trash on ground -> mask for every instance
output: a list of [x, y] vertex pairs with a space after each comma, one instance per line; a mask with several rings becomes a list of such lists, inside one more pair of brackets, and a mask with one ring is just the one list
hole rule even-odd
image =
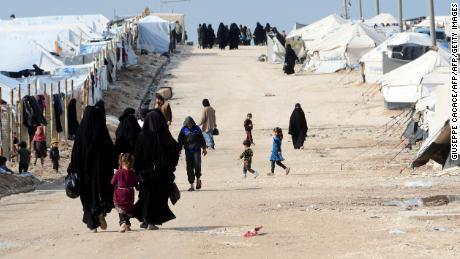
[[246, 232], [246, 233], [242, 236], [246, 238], [253, 237], [259, 235], [258, 231], [259, 232], [263, 227], [264, 226], [258, 226], [260, 227], [255, 227], [255, 228]]
[[414, 181], [409, 181], [405, 183], [405, 186], [411, 188], [431, 188], [433, 186], [433, 182], [432, 181], [422, 180], [418, 180]]
[[390, 235], [401, 235], [407, 233], [403, 231], [398, 229], [390, 229], [389, 232]]

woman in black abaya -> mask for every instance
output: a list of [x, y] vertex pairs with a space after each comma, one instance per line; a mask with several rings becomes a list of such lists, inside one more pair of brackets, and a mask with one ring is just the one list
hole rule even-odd
[[289, 43], [286, 47], [285, 62], [283, 69], [286, 74], [290, 75], [295, 73], [294, 66], [295, 68], [295, 62], [299, 60], [296, 54]]
[[207, 26], [204, 22], [202, 26], [201, 25], [200, 35], [201, 41], [201, 45], [203, 49], [207, 48], [208, 44], [208, 37]]
[[98, 227], [104, 229], [108, 228], [105, 219], [105, 215], [110, 212], [114, 206], [113, 201], [113, 193], [114, 189], [111, 184], [111, 180], [115, 166], [115, 154], [113, 144], [106, 126], [105, 112], [103, 102], [99, 102], [96, 106], [90, 106], [86, 107], [83, 117], [77, 132], [71, 155], [71, 160], [68, 169], [68, 173], [76, 173], [80, 181], [80, 198], [83, 208], [83, 221], [92, 232], [97, 232]]
[[237, 25], [238, 24], [232, 23], [230, 27], [229, 34], [228, 39], [229, 37], [229, 42], [230, 50], [237, 49], [238, 49], [239, 42], [240, 30]]
[[211, 24], [209, 24], [207, 30], [207, 40], [208, 48], [212, 49], [214, 44], [215, 44], [216, 36]]
[[122, 153], [126, 153], [133, 154], [136, 142], [139, 135], [142, 130], [137, 121], [135, 114], [135, 110], [132, 108], [126, 108], [122, 115], [119, 118], [120, 123], [115, 133], [116, 137], [115, 144], [118, 154]]
[[292, 137], [292, 138], [294, 149], [303, 149], [304, 143], [307, 135], [308, 129], [307, 122], [305, 116], [305, 114], [301, 107], [302, 106], [298, 103], [297, 103], [294, 110], [291, 115], [290, 119], [289, 128], [289, 133]]
[[135, 205], [135, 210], [134, 215], [138, 220], [142, 222], [141, 228], [146, 228], [150, 230], [154, 230], [158, 229], [157, 225], [161, 225], [166, 222], [176, 218], [168, 205], [168, 198], [173, 194], [174, 190], [175, 171], [178, 163], [181, 148], [171, 134], [163, 116], [158, 110], [154, 110], [145, 116], [142, 132], [137, 141], [134, 153], [135, 157], [135, 162], [134, 167], [139, 176], [140, 180], [139, 198]]
[[223, 50], [226, 48], [227, 44], [227, 37], [228, 33], [227, 29], [224, 25], [223, 23], [220, 23], [217, 34], [217, 41], [221, 50]]
[[261, 44], [265, 44], [266, 36], [263, 26], [258, 22], [255, 29], [254, 34], [253, 32], [254, 38], [254, 43], [256, 46]]

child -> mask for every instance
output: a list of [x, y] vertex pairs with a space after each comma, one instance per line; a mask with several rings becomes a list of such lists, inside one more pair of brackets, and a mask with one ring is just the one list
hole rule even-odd
[[246, 178], [247, 174], [248, 171], [254, 175], [254, 178], [257, 178], [259, 174], [251, 168], [252, 162], [253, 152], [251, 148], [250, 149], [251, 143], [249, 140], [245, 140], [243, 143], [243, 144], [245, 148], [244, 152], [240, 155], [240, 159], [243, 159], [244, 164], [243, 171], [243, 178]]
[[282, 153], [281, 148], [283, 136], [282, 129], [278, 127], [277, 127], [273, 129], [273, 135], [274, 135], [272, 148], [271, 159], [270, 157], [271, 165], [271, 173], [268, 173], [268, 176], [274, 176], [275, 164], [281, 167], [285, 170], [287, 176], [289, 174], [290, 170], [291, 169], [287, 167], [281, 162], [285, 160], [282, 156]]
[[180, 132], [178, 139], [178, 141], [181, 147], [184, 147], [185, 151], [188, 180], [191, 186], [188, 191], [195, 191], [194, 185], [195, 179], [197, 180], [196, 189], [201, 189], [201, 149], [204, 156], [206, 156], [207, 152], [207, 148], [205, 139], [201, 130], [196, 124], [192, 117], [187, 117], [184, 122], [183, 127]]
[[44, 126], [41, 125], [36, 128], [36, 130], [35, 134], [33, 138], [33, 142], [35, 154], [35, 160], [34, 165], [36, 165], [38, 159], [40, 159], [43, 168], [44, 164], [44, 160], [47, 154], [46, 138]]
[[0, 173], [7, 174], [14, 174], [14, 172], [6, 166], [7, 158], [3, 156], [0, 156]]
[[119, 163], [120, 167], [115, 173], [110, 183], [115, 186], [113, 201], [114, 200], [115, 207], [119, 214], [119, 220], [120, 228], [119, 232], [123, 233], [131, 230], [130, 227], [131, 226], [130, 219], [133, 215], [134, 209], [134, 196], [135, 192], [134, 189], [138, 182], [138, 178], [136, 174], [133, 170], [134, 159], [132, 155], [128, 154], [120, 154], [119, 159]]
[[27, 145], [25, 141], [21, 141], [19, 144], [18, 156], [19, 158], [19, 174], [28, 172], [29, 164], [30, 164], [31, 152], [27, 149]]
[[59, 143], [57, 139], [53, 139], [52, 142], [52, 147], [50, 150], [50, 157], [52, 161], [53, 165], [53, 168], [56, 172], [57, 174], [59, 171], [59, 164], [60, 156], [59, 147]]
[[247, 136], [246, 139], [247, 140], [253, 145], [255, 145], [254, 141], [253, 140], [252, 133], [253, 127], [252, 118], [252, 114], [250, 113], [247, 114], [247, 118], [244, 122], [244, 126], [246, 133]]
[[12, 159], [13, 157], [12, 161], [14, 162], [15, 160], [13, 159], [17, 156], [18, 148], [19, 150], [18, 144], [19, 146], [19, 140], [17, 136], [17, 132], [14, 132], [13, 135], [13, 154]]

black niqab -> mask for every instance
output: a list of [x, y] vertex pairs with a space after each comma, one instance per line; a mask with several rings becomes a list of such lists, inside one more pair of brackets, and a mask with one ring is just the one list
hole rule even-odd
[[255, 29], [253, 34], [254, 36], [254, 41], [255, 45], [264, 44], [266, 40], [266, 32], [264, 30], [263, 26], [258, 22]]
[[228, 31], [226, 27], [223, 23], [220, 23], [217, 34], [217, 40], [220, 49], [225, 49], [228, 43]]
[[296, 107], [292, 113], [290, 118], [289, 129], [289, 133], [292, 137], [294, 148], [297, 149], [301, 148], [304, 144], [305, 140], [308, 130], [307, 122], [305, 116], [305, 114], [300, 105], [301, 104], [296, 104]]
[[122, 115], [119, 118], [120, 124], [119, 124], [115, 134], [116, 136], [115, 144], [118, 154], [123, 153], [128, 153], [133, 154], [136, 142], [139, 135], [142, 130], [137, 121], [135, 114], [135, 110], [132, 108], [126, 108]]
[[284, 72], [287, 74], [291, 74], [295, 73], [294, 67], [295, 69], [295, 63], [298, 59], [297, 55], [296, 54], [292, 48], [290, 44], [288, 44], [286, 48], [285, 61]]

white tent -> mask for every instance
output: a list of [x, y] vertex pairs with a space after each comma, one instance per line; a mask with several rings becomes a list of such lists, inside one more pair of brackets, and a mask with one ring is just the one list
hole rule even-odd
[[435, 86], [446, 83], [446, 77], [442, 74], [449, 73], [450, 59], [450, 55], [444, 50], [440, 48], [438, 51], [430, 51], [417, 59], [386, 74], [378, 82], [383, 86], [382, 91], [386, 104], [388, 108], [397, 107], [403, 105], [412, 104], [421, 98], [422, 85], [425, 80], [425, 85], [424, 89], [431, 89], [432, 92]]
[[309, 25], [296, 30], [291, 31], [287, 37], [288, 39], [297, 37], [302, 39], [304, 41], [306, 49], [309, 49], [309, 45], [316, 40], [320, 39], [329, 33], [331, 30], [341, 26], [342, 25], [350, 22], [342, 18], [336, 14], [332, 14], [324, 18]]
[[392, 47], [401, 45], [406, 44], [412, 44], [424, 46], [430, 46], [431, 44], [429, 36], [425, 34], [410, 32], [405, 32], [401, 33], [398, 33], [389, 38], [384, 42], [363, 56], [359, 61], [365, 64], [365, 70], [366, 82], [374, 83], [383, 76], [383, 54], [385, 51], [390, 58], [391, 54]]
[[174, 25], [174, 24], [168, 21], [162, 19], [156, 16], [151, 15], [139, 20], [138, 26], [139, 30], [138, 43], [138, 48], [146, 50], [152, 52], [160, 53], [164, 53], [169, 51], [170, 39], [170, 32]]
[[331, 31], [324, 37], [313, 42], [308, 49], [308, 53], [310, 60], [306, 65], [306, 70], [313, 71], [319, 73], [332, 73], [344, 68], [357, 66], [360, 58], [385, 40], [385, 36], [378, 33], [371, 27], [363, 24], [354, 24], [348, 23], [340, 26]]
[[370, 19], [365, 21], [365, 24], [367, 24], [371, 26], [377, 25], [381, 26], [380, 25], [384, 24], [385, 26], [389, 24], [392, 25], [399, 24], [399, 21], [392, 15], [388, 13], [382, 13]]
[[280, 64], [284, 63], [285, 53], [286, 53], [285, 48], [279, 41], [276, 37], [277, 36], [272, 36], [272, 37], [267, 35], [267, 51], [268, 61], [273, 64]]

